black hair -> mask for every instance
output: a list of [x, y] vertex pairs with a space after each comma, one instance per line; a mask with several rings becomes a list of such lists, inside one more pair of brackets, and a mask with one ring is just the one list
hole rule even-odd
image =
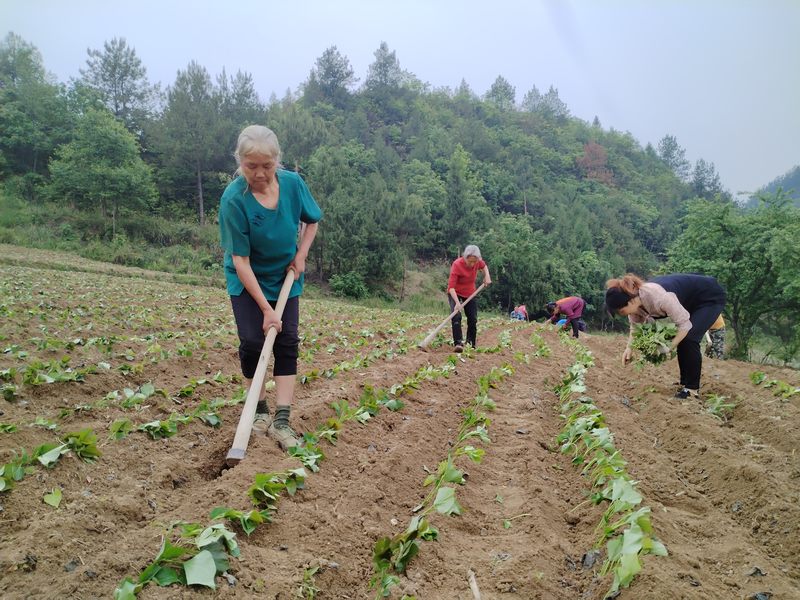
[[618, 287], [611, 287], [606, 290], [605, 297], [605, 304], [609, 313], [615, 313], [628, 304], [632, 297], [628, 294]]

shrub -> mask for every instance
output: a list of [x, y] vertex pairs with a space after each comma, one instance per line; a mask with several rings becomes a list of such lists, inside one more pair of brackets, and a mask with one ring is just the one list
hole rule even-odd
[[338, 296], [359, 299], [365, 298], [368, 294], [368, 291], [362, 275], [353, 271], [347, 273], [334, 275], [330, 278], [329, 282], [332, 292]]

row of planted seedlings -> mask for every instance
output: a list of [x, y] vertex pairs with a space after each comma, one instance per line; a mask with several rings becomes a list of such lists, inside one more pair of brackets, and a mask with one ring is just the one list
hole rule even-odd
[[[83, 381], [87, 375], [112, 369], [109, 363], [119, 359], [118, 369], [124, 374], [140, 372], [145, 362], [157, 362], [172, 356], [191, 356], [194, 352], [205, 350], [207, 338], [217, 339], [228, 333], [232, 338], [229, 313], [220, 302], [215, 316], [205, 316], [216, 304], [209, 302], [185, 302], [191, 296], [176, 289], [164, 294], [157, 288], [148, 291], [148, 305], [138, 305], [127, 296], [102, 285], [90, 286], [90, 292], [86, 292], [85, 282], [81, 282], [80, 291], [62, 281], [57, 291], [47, 281], [27, 288], [14, 287], [2, 306], [2, 328], [0, 340], [14, 342], [3, 345], [0, 357], [0, 377], [3, 381], [3, 392], [7, 399], [13, 399], [19, 383], [34, 385], [72, 381]], [[117, 335], [121, 323], [127, 335]], [[124, 281], [130, 288], [132, 281]]]
[[571, 456], [573, 464], [582, 468], [582, 473], [591, 483], [590, 503], [597, 505], [607, 504], [595, 529], [595, 548], [599, 549], [604, 543], [606, 558], [600, 570], [601, 577], [612, 573], [614, 579], [605, 597], [613, 596], [622, 588], [627, 588], [642, 568], [641, 557], [648, 554], [667, 556], [667, 549], [653, 534], [650, 507], [641, 506], [643, 498], [637, 489], [637, 484], [626, 470], [626, 462], [614, 445], [613, 435], [607, 426], [602, 412], [586, 394], [585, 373], [594, 364], [591, 352], [567, 334], [561, 334], [561, 341], [575, 349], [576, 360], [555, 390], [560, 402], [560, 412], [565, 424], [557, 439], [561, 452]]
[[787, 402], [796, 395], [800, 394], [800, 387], [795, 386], [785, 381], [771, 378], [763, 371], [754, 371], [748, 376], [753, 384], [772, 391], [773, 396], [777, 398], [782, 402]]
[[[84, 382], [89, 375], [117, 371], [123, 375], [142, 375], [146, 366], [177, 357], [190, 357], [196, 354], [202, 360], [207, 359], [209, 347], [208, 339], [217, 339], [232, 334], [226, 326], [219, 326], [215, 329], [194, 331], [190, 333], [181, 331], [152, 333], [141, 336], [127, 337], [110, 334], [103, 336], [77, 337], [64, 341], [53, 338], [32, 338], [38, 350], [52, 355], [55, 351], [61, 353], [60, 358], [32, 357], [30, 351], [21, 349], [19, 344], [10, 344], [2, 349], [2, 355], [22, 361], [17, 364], [0, 369], [0, 383], [4, 399], [12, 402], [20, 398], [20, 386], [39, 386], [57, 383]], [[216, 349], [223, 345], [218, 341], [211, 345]], [[89, 356], [88, 350], [96, 347], [96, 352]], [[81, 366], [71, 367], [72, 362], [79, 362]]]
[[[298, 446], [289, 449], [288, 454], [298, 459], [304, 466], [277, 473], [260, 473], [255, 475], [253, 484], [247, 492], [253, 506], [249, 511], [217, 506], [209, 513], [212, 521], [228, 520], [249, 536], [258, 526], [271, 523], [282, 493], [292, 496], [305, 487], [307, 471], [318, 472], [325, 457], [323, 442], [335, 445], [346, 422], [353, 421], [364, 424], [377, 415], [383, 407], [396, 412], [404, 407], [402, 396], [414, 392], [423, 381], [450, 376], [459, 358], [451, 354], [442, 366], [424, 365], [403, 381], [384, 389], [365, 384], [357, 405], [352, 407], [346, 398], [330, 404], [335, 413], [311, 432], [304, 433]], [[165, 586], [174, 584], [195, 585], [216, 588], [216, 576], [233, 577], [227, 573], [231, 557], [239, 556], [240, 552], [235, 533], [223, 523], [205, 524], [177, 522], [167, 526], [158, 555], [136, 578], [126, 577], [114, 591], [114, 600], [131, 600], [149, 583]], [[310, 575], [306, 573], [303, 578], [306, 582]]]
[[[432, 486], [422, 502], [413, 509], [414, 514], [403, 532], [391, 537], [379, 538], [373, 549], [373, 575], [370, 581], [370, 587], [376, 590], [376, 599], [388, 597], [391, 593], [391, 589], [400, 583], [399, 575], [404, 574], [410, 561], [418, 554], [421, 541], [434, 541], [438, 539], [438, 530], [431, 525], [428, 517], [434, 513], [452, 516], [461, 514], [462, 508], [456, 498], [456, 489], [452, 484], [463, 485], [467, 482], [463, 472], [456, 467], [455, 462], [463, 456], [480, 463], [486, 451], [472, 445], [478, 442], [489, 443], [488, 428], [491, 422], [485, 411], [493, 411], [496, 405], [489, 395], [489, 391], [507, 376], [512, 375], [515, 370], [508, 363], [500, 367], [495, 367], [487, 374], [477, 379], [478, 393], [470, 404], [462, 412], [463, 418], [453, 444], [448, 451], [447, 457], [440, 462], [435, 473], [431, 473], [423, 482], [423, 487]], [[451, 355], [449, 360], [455, 365], [457, 360], [473, 357], [480, 353], [495, 353], [511, 347], [511, 330], [505, 329], [498, 336], [498, 342], [495, 346], [473, 349], [467, 346], [459, 359]], [[529, 354], [515, 353], [515, 359], [528, 362]], [[401, 600], [413, 600], [414, 597], [404, 595]], [[440, 340], [434, 339], [433, 344], [442, 344]], [[547, 356], [543, 353], [536, 356]]]
[[[70, 453], [87, 463], [92, 463], [100, 457], [97, 434], [89, 427], [61, 436], [59, 440], [41, 444], [30, 452], [23, 448], [13, 452], [12, 461], [0, 465], [0, 492], [10, 492], [15, 484], [34, 472], [37, 465], [52, 469], [62, 456]], [[136, 431], [145, 433], [153, 439], [169, 438], [177, 434], [179, 427], [196, 419], [211, 427], [220, 427], [221, 419], [218, 411], [223, 407], [241, 403], [245, 397], [244, 387], [230, 399], [201, 400], [192, 409], [182, 413], [172, 410], [168, 418], [151, 420], [136, 425], [127, 417], [116, 419], [109, 425], [108, 441], [118, 441]], [[58, 417], [67, 420], [77, 414], [86, 414], [113, 406], [125, 410], [140, 411], [160, 399], [182, 404], [185, 398], [192, 395], [198, 386], [211, 383], [224, 383], [232, 379], [218, 373], [212, 379], [192, 379], [173, 395], [148, 383], [134, 389], [124, 388], [122, 393], [115, 389], [97, 402], [61, 408]], [[41, 416], [27, 426], [40, 427], [53, 432], [60, 424]], [[19, 425], [10, 423], [0, 423], [0, 433], [11, 434], [19, 430]], [[51, 493], [61, 499], [61, 489], [54, 489]]]
[[[394, 347], [403, 354], [409, 347], [409, 339], [407, 334], [409, 327], [416, 328], [416, 324], [407, 319], [402, 321], [380, 322], [374, 311], [359, 323], [354, 323], [351, 319], [316, 323], [316, 330], [311, 330], [301, 335], [301, 346], [299, 359], [304, 362], [313, 362], [315, 357], [324, 352], [323, 356], [333, 354], [340, 350], [356, 350], [366, 347], [378, 349], [389, 347]], [[376, 336], [375, 330], [380, 331], [384, 337]], [[339, 326], [332, 328], [334, 324]]]
[[[478, 393], [468, 406], [462, 410], [462, 420], [455, 438], [444, 459], [439, 462], [436, 472], [432, 473], [424, 480], [422, 486], [431, 488], [421, 503], [412, 509], [413, 515], [404, 531], [391, 537], [383, 537], [377, 540], [373, 549], [373, 575], [370, 580], [370, 587], [376, 591], [375, 599], [385, 598], [391, 595], [391, 589], [400, 583], [399, 576], [404, 574], [410, 561], [419, 553], [421, 541], [437, 541], [439, 534], [438, 529], [431, 524], [430, 517], [437, 513], [448, 516], [460, 515], [463, 510], [456, 497], [457, 486], [466, 484], [464, 472], [455, 464], [465, 458], [480, 463], [486, 451], [473, 445], [477, 443], [487, 444], [491, 442], [488, 431], [491, 421], [486, 411], [493, 411], [496, 405], [489, 395], [490, 389], [496, 387], [504, 378], [513, 374], [515, 370], [508, 363], [500, 367], [495, 367], [477, 380]], [[414, 597], [402, 596], [407, 600]]]
[[[171, 525], [165, 533], [161, 548], [156, 558], [136, 579], [125, 578], [115, 591], [115, 599], [131, 599], [150, 581], [164, 586], [176, 583], [214, 587], [216, 575], [230, 576], [227, 572], [230, 558], [240, 554], [235, 534], [219, 523], [203, 527], [199, 524], [179, 522]], [[300, 445], [289, 449], [288, 454], [296, 458], [312, 472], [318, 472], [325, 455], [321, 443], [326, 441], [334, 446], [342, 429], [349, 420], [364, 424], [377, 415], [383, 407], [396, 412], [405, 407], [401, 397], [419, 388], [422, 382], [450, 376], [455, 370], [457, 362], [476, 356], [477, 351], [468, 351], [461, 358], [451, 354], [440, 367], [426, 364], [404, 380], [384, 389], [365, 384], [357, 406], [352, 406], [345, 398], [331, 404], [334, 414], [312, 432], [303, 434]], [[257, 474], [248, 494], [255, 508], [245, 511], [224, 507], [214, 508], [209, 515], [212, 520], [226, 519], [238, 525], [248, 537], [259, 525], [271, 522], [281, 493], [285, 492], [291, 496], [305, 485], [306, 473], [304, 467], [280, 473], [267, 473]], [[481, 349], [485, 352], [496, 352], [510, 345], [510, 334], [506, 333], [495, 347]], [[308, 585], [313, 573], [307, 570], [304, 574], [304, 585]]]
[[[183, 413], [172, 411], [168, 418], [151, 420], [136, 425], [128, 418], [115, 419], [109, 426], [109, 439], [121, 440], [134, 431], [146, 432], [153, 439], [173, 437], [178, 431], [178, 427], [197, 419], [212, 427], [219, 427], [221, 420], [218, 411], [222, 407], [240, 403], [244, 398], [243, 389], [230, 400], [218, 399], [200, 402], [191, 412]], [[135, 389], [123, 388], [122, 392], [114, 390], [97, 402], [61, 408], [58, 417], [63, 420], [77, 413], [84, 413], [107, 408], [112, 405], [128, 410], [132, 409], [138, 411], [160, 397], [180, 404], [200, 385], [211, 383], [223, 384], [229, 379], [218, 372], [213, 378], [192, 379], [173, 395], [148, 383]], [[97, 436], [89, 428], [65, 435], [60, 441], [42, 444], [29, 453], [23, 449], [16, 453], [13, 459], [0, 467], [0, 492], [9, 490], [26, 475], [33, 472], [33, 467], [37, 462], [47, 467], [53, 467], [60, 456], [68, 451], [67, 442], [74, 445], [76, 440], [93, 448], [94, 458], [100, 455], [96, 447]], [[409, 346], [404, 342], [396, 351], [391, 348], [375, 351], [338, 364], [323, 371], [321, 375], [331, 378], [342, 372], [364, 367], [379, 359], [391, 359], [398, 355], [407, 353]], [[428, 365], [405, 381], [392, 386], [388, 393], [392, 396], [417, 387], [422, 380], [436, 377], [442, 370]], [[58, 424], [44, 417], [40, 417], [30, 426], [40, 426], [50, 430], [56, 429]], [[301, 383], [306, 384], [321, 376], [318, 370], [314, 370], [299, 377]], [[495, 348], [481, 349], [485, 352], [496, 351], [509, 344], [510, 334], [506, 334]], [[0, 433], [12, 433], [17, 430], [17, 424], [0, 423]], [[402, 406], [402, 401], [388, 398], [389, 407]], [[316, 454], [311, 449], [309, 461], [313, 464]], [[77, 457], [90, 456], [88, 452], [78, 452]], [[363, 419], [363, 415], [356, 413], [355, 418]], [[444, 372], [450, 370], [446, 365]]]
[[[366, 367], [379, 359], [390, 360], [405, 354], [417, 345], [402, 335], [390, 342], [384, 340], [374, 344], [376, 348], [369, 353], [357, 355], [351, 359], [342, 361], [331, 367], [322, 369], [313, 369], [298, 376], [301, 384], [308, 384], [322, 377], [328, 379], [336, 377], [340, 373], [345, 373], [351, 370]], [[475, 349], [466, 348], [468, 352], [483, 353], [489, 353], [498, 352], [510, 346], [511, 330], [505, 330], [499, 333], [499, 342], [495, 346]], [[431, 344], [432, 348], [444, 345], [444, 340], [438, 335]]]

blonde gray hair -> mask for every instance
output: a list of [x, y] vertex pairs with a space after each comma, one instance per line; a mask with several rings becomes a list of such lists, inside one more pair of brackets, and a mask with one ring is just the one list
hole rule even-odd
[[481, 252], [477, 245], [467, 245], [463, 253], [463, 257], [466, 258], [470, 256], [476, 256], [479, 260], [482, 259]]
[[[281, 151], [276, 134], [270, 129], [264, 126], [258, 125], [251, 125], [243, 129], [239, 135], [234, 156], [237, 166], [240, 167], [242, 158], [251, 154], [261, 154], [272, 157], [276, 162], [280, 168]], [[236, 174], [241, 174], [241, 170], [239, 167]]]

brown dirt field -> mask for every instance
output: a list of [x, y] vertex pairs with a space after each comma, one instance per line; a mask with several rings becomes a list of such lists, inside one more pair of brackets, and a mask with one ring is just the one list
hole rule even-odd
[[[212, 428], [196, 420], [180, 427], [176, 436], [155, 441], [138, 431], [117, 442], [107, 438], [111, 422], [127, 417], [137, 424], [192, 409], [202, 400], [235, 397], [242, 386], [232, 381], [198, 384], [192, 394], [179, 398], [178, 391], [193, 379], [238, 375], [235, 330], [225, 290], [102, 274], [1, 265], [0, 346], [13, 349], [0, 355], [0, 370], [17, 367], [18, 398], [0, 402], [0, 423], [19, 425], [15, 433], [0, 433], [1, 460], [87, 426], [97, 432], [102, 456], [90, 465], [67, 453], [51, 470], [40, 466], [0, 497], [0, 596], [10, 599], [109, 598], [124, 576], [136, 578], [158, 553], [165, 525], [179, 520], [209, 524], [213, 507], [252, 508], [246, 493], [256, 474], [301, 466], [266, 437], [252, 437], [246, 459], [233, 469], [221, 470], [243, 405], [221, 408], [222, 427]], [[420, 383], [397, 413], [384, 410], [365, 424], [347, 421], [335, 446], [322, 442], [326, 457], [294, 497], [281, 497], [273, 523], [262, 525], [249, 537], [237, 529], [241, 556], [231, 561], [232, 584], [218, 576], [217, 589], [145, 586], [138, 598], [297, 598], [305, 568], [319, 566], [314, 582], [319, 599], [371, 599], [372, 549], [377, 539], [401, 532], [427, 491], [422, 482], [446, 455], [466, 407], [478, 392], [477, 378], [506, 363], [515, 370], [488, 393], [495, 403], [482, 463], [459, 462], [469, 478], [457, 491], [462, 516], [431, 515], [440, 539], [423, 544], [391, 597], [414, 594], [421, 600], [473, 600], [466, 573], [472, 569], [483, 599], [602, 599], [611, 581], [598, 575], [600, 563], [584, 568], [601, 509], [586, 503], [588, 484], [555, 443], [562, 426], [554, 389], [576, 357], [552, 330], [541, 333], [553, 354], [535, 358], [530, 335], [539, 326], [483, 317], [478, 338], [481, 347], [499, 350], [459, 357], [453, 374]], [[580, 340], [595, 358], [586, 375], [587, 393], [600, 409], [652, 515], [655, 536], [669, 548], [668, 557], [645, 556], [641, 573], [618, 597], [638, 600], [751, 598], [800, 599], [800, 393], [784, 401], [748, 378], [757, 369], [794, 386], [800, 385], [797, 371], [730, 361], [705, 360], [702, 392], [723, 395], [737, 403], [727, 423], [712, 416], [700, 401], [672, 399], [678, 372], [675, 362], [638, 371], [621, 365], [622, 336], [583, 335]], [[331, 368], [377, 349], [394, 349], [396, 354], [298, 386], [292, 420], [297, 430], [311, 431], [333, 414], [330, 403], [344, 398], [356, 405], [365, 384], [387, 388], [406, 380], [425, 365], [444, 366], [451, 352], [444, 344], [424, 352], [412, 347], [440, 319], [331, 302], [302, 301], [300, 375]], [[34, 360], [56, 360], [67, 353], [72, 367], [108, 362], [112, 368], [87, 375], [84, 383], [23, 384], [21, 372]], [[152, 397], [140, 410], [124, 409], [116, 402], [59, 418], [60, 409], [98, 403], [107, 393], [147, 382], [165, 390], [169, 398]], [[60, 486], [64, 497], [58, 510], [43, 503], [43, 494]], [[55, 432], [31, 425], [40, 416], [59, 424]], [[117, 336], [109, 351], [86, 339]], [[141, 372], [121, 373], [122, 364], [141, 365]], [[157, 359], [151, 344], [156, 339], [167, 355]], [[495, 346], [507, 330], [511, 347]], [[77, 337], [85, 341], [68, 350], [63, 344]]]

